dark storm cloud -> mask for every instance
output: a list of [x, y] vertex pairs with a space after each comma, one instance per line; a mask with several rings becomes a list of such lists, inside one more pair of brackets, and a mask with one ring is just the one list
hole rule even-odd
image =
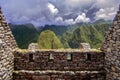
[[81, 22], [89, 22], [93, 20], [103, 19], [108, 20], [112, 20], [118, 8], [118, 4], [120, 3], [120, 0], [1, 0], [0, 3], [4, 12], [6, 18], [8, 22], [13, 23], [19, 23], [17, 24], [26, 23], [32, 23], [36, 25], [54, 24], [73, 24]]

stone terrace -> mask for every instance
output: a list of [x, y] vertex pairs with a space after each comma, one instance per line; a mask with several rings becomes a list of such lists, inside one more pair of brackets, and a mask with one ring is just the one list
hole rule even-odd
[[73, 50], [67, 49], [69, 50], [40, 50], [36, 51], [18, 50], [14, 52], [14, 72], [14, 80], [24, 79], [29, 80], [37, 80], [36, 77], [35, 76], [39, 77], [39, 79], [38, 80], [44, 80], [44, 78], [45, 77], [49, 77], [45, 80], [60, 80], [58, 79], [67, 80], [65, 79], [69, 80], [70, 77], [70, 80], [74, 79], [74, 80], [78, 79], [81, 80], [85, 78], [89, 77], [89, 79], [94, 80], [103, 80], [105, 79], [104, 62], [105, 62], [104, 60], [105, 54], [102, 52], [94, 50], [87, 51], [83, 50]]

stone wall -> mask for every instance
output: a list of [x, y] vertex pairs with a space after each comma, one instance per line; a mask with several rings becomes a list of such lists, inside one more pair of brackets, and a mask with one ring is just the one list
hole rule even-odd
[[116, 15], [114, 20], [113, 21], [112, 25], [105, 39], [105, 41], [102, 47], [102, 49], [105, 53], [106, 57], [105, 55], [106, 67], [107, 76], [106, 80], [120, 80], [120, 10], [119, 10]]
[[28, 50], [34, 50], [32, 51], [39, 49], [38, 44], [39, 43], [31, 43], [30, 45], [29, 43]]
[[12, 50], [14, 50], [17, 46], [13, 36], [6, 21], [5, 20], [4, 15], [3, 17], [2, 12], [0, 8], [0, 80], [11, 80], [12, 78], [13, 67], [14, 65], [13, 61], [14, 57], [13, 58]]
[[99, 71], [49, 71], [51, 70], [47, 71], [29, 71], [23, 70], [21, 71], [15, 71], [14, 73], [13, 80], [105, 80], [105, 73], [101, 71], [97, 72]]
[[[96, 80], [98, 78], [98, 80], [104, 80], [105, 75], [103, 67], [104, 69], [104, 54], [103, 52], [91, 51], [72, 50], [40, 50], [38, 51], [33, 52], [31, 51], [15, 51], [14, 54], [14, 70], [15, 68], [14, 75], [14, 80], [19, 80], [23, 78], [25, 78], [27, 80], [42, 80], [40, 79], [34, 79], [36, 75], [36, 77], [38, 77], [47, 76], [51, 78], [55, 78], [57, 79], [45, 79], [48, 80], [58, 80], [57, 78], [61, 78], [69, 80], [69, 78], [71, 78], [70, 80], [74, 79], [85, 78], [89, 75], [88, 78], [89, 76], [92, 80]], [[93, 78], [90, 77], [93, 76]], [[79, 76], [82, 75], [84, 76]], [[94, 79], [95, 77], [96, 79]]]
[[[31, 50], [31, 48], [36, 48], [31, 46], [29, 50], [15, 50], [17, 47], [17, 45], [12, 34], [6, 21], [2, 13], [1, 8], [0, 10], [0, 80], [45, 80], [120, 80], [120, 8], [119, 11], [117, 13], [110, 29], [107, 36], [106, 35], [105, 41], [101, 49], [104, 52], [94, 51], [90, 49], [78, 50], [35, 50]], [[104, 69], [105, 67], [105, 71]], [[13, 73], [13, 77], [12, 75]]]

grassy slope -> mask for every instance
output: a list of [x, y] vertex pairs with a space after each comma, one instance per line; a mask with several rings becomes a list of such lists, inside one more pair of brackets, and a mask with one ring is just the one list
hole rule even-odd
[[41, 33], [38, 39], [38, 44], [40, 49], [54, 49], [63, 48], [63, 46], [59, 39], [58, 38], [53, 31], [47, 30], [46, 30], [42, 32]]

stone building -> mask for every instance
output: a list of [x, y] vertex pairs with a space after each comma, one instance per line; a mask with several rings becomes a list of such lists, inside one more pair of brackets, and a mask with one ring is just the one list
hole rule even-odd
[[78, 48], [86, 50], [90, 50], [91, 48], [89, 43], [80, 43], [80, 47]]
[[[59, 50], [36, 50], [32, 51], [28, 50], [23, 50], [17, 49], [17, 45], [14, 38], [4, 17], [1, 10], [0, 8], [0, 80], [120, 80], [120, 8], [116, 15], [111, 27], [106, 37], [102, 47], [101, 48], [102, 51], [89, 49], [88, 51], [81, 49], [83, 50], [78, 49], [64, 50], [63, 49]], [[31, 47], [29, 48], [32, 49], [36, 47]]]
[[5, 19], [2, 13], [1, 8], [0, 9], [0, 80], [11, 80], [12, 79], [13, 69], [14, 71], [13, 67], [14, 69], [14, 63], [13, 62], [14, 58], [13, 53], [12, 53], [15, 48], [17, 48], [17, 46], [14, 38], [6, 21], [5, 20]]
[[35, 50], [39, 49], [38, 46], [38, 44], [36, 43], [31, 43], [30, 45], [29, 43], [28, 50]]
[[107, 77], [106, 75], [107, 79], [105, 80], [120, 80], [120, 8], [119, 6], [119, 10], [116, 15], [114, 19], [110, 29], [105, 39], [105, 41], [102, 47], [102, 51], [105, 52], [106, 56], [105, 57], [106, 64], [105, 68], [107, 73]]

